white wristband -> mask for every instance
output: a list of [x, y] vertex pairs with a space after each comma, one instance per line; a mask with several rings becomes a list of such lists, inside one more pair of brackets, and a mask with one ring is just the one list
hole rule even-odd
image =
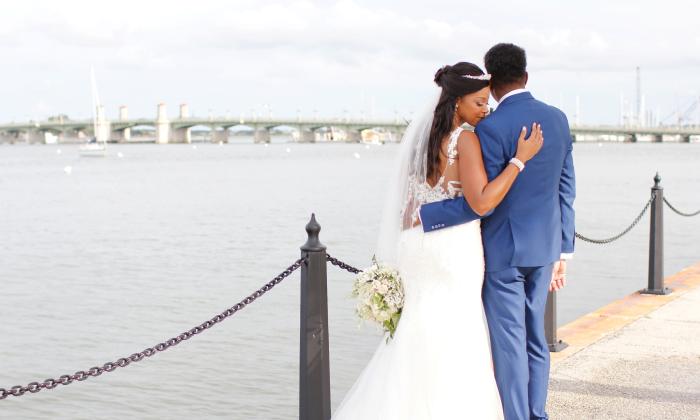
[[520, 160], [516, 158], [513, 158], [508, 162], [515, 165], [519, 170], [521, 172], [523, 171], [525, 167], [524, 163]]

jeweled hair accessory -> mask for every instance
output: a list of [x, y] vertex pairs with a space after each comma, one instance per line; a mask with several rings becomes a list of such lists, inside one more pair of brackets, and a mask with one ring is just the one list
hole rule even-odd
[[491, 75], [489, 74], [485, 74], [476, 76], [472, 75], [462, 75], [462, 77], [463, 77], [476, 80], [490, 81]]

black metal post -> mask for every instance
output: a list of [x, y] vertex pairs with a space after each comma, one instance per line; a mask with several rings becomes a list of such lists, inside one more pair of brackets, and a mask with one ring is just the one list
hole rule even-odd
[[299, 415], [299, 420], [329, 420], [331, 416], [330, 394], [329, 344], [328, 321], [327, 283], [326, 248], [319, 240], [320, 227], [312, 213], [310, 222], [306, 226], [308, 237], [307, 241], [301, 248], [302, 257], [307, 259], [301, 268], [300, 349]]
[[651, 205], [649, 253], [648, 288], [641, 290], [641, 294], [665, 295], [671, 293], [671, 289], [664, 287], [663, 268], [663, 210], [664, 206], [663, 197], [663, 187], [660, 186], [661, 177], [657, 173], [654, 179], [654, 185], [651, 190], [654, 199]]
[[556, 292], [549, 292], [546, 305], [545, 318], [545, 333], [550, 352], [558, 352], [563, 350], [568, 347], [568, 344], [557, 338], [557, 319], [556, 312], [557, 314], [556, 301]]

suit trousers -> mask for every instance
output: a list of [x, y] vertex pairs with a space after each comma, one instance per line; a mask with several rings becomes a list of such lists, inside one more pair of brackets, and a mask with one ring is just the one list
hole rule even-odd
[[544, 317], [547, 298], [553, 268], [553, 264], [539, 267], [511, 267], [504, 270], [486, 273], [482, 296], [489, 329], [496, 380], [504, 407], [505, 420], [521, 420], [548, 419], [545, 409], [549, 377], [550, 361], [549, 351], [544, 329]]

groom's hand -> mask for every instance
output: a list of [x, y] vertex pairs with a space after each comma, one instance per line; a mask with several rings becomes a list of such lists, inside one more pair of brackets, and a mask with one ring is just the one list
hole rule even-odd
[[549, 292], [557, 291], [563, 288], [566, 284], [566, 260], [560, 260], [555, 262], [552, 273], [552, 278], [550, 283]]

